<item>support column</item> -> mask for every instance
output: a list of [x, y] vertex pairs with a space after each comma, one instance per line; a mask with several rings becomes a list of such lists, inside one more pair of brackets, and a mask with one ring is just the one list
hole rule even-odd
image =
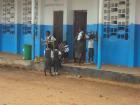
[[74, 40], [73, 35], [73, 16], [72, 5], [72, 1], [70, 0], [65, 0], [64, 9], [64, 18], [63, 33], [63, 40], [68, 42], [69, 48], [70, 48], [70, 52], [69, 56], [72, 60], [73, 56], [73, 38]]
[[0, 51], [1, 53], [2, 41], [2, 16], [1, 18], [2, 14], [2, 3], [0, 3]]
[[131, 9], [129, 9], [130, 11], [130, 15], [129, 30], [129, 47], [130, 45], [129, 49], [130, 47], [129, 52], [130, 52], [129, 55], [129, 60], [128, 67], [134, 67], [135, 65], [135, 31], [136, 17], [136, 0], [130, 0], [129, 3], [130, 4], [131, 4], [129, 8]]
[[18, 23], [18, 1], [16, 0], [15, 3], [15, 11], [16, 9], [15, 18], [15, 35], [16, 39], [15, 37], [16, 43], [16, 54], [18, 54], [19, 45], [18, 44], [19, 37], [18, 36], [18, 25], [17, 27]]
[[39, 37], [39, 50], [38, 48], [39, 52], [39, 58], [41, 55], [41, 25], [42, 11], [42, 0], [38, 0], [38, 33], [37, 33]]
[[35, 0], [30, 1], [32, 2], [32, 6], [31, 4], [32, 8], [32, 60], [34, 60], [35, 56]]
[[103, 9], [104, 5], [102, 4], [104, 4], [104, 0], [99, 0], [99, 16], [98, 29], [98, 52], [97, 65], [97, 69], [100, 70], [102, 66], [102, 43], [103, 29]]

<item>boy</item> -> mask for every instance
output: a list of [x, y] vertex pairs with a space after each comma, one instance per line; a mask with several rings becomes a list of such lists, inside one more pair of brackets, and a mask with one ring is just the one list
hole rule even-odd
[[46, 77], [46, 72], [48, 68], [49, 70], [49, 72], [52, 77], [52, 70], [51, 72], [52, 62], [52, 58], [51, 57], [52, 53], [50, 48], [46, 48], [45, 55], [45, 65], [44, 72]]
[[88, 57], [89, 59], [88, 58], [89, 63], [93, 62], [94, 50], [94, 46], [93, 48], [94, 42], [94, 37], [92, 33], [89, 37], [88, 46], [89, 53], [87, 54], [89, 55]]
[[58, 71], [60, 64], [60, 58], [59, 57], [61, 54], [60, 50], [59, 52], [58, 49], [54, 49], [53, 54], [54, 54], [53, 61], [54, 73], [54, 75], [58, 75]]
[[64, 51], [64, 63], [67, 63], [69, 52], [69, 45], [68, 47], [67, 42], [65, 42]]
[[56, 40], [54, 36], [50, 34], [50, 31], [47, 31], [46, 34], [46, 41], [48, 48], [53, 48], [53, 50], [55, 46], [55, 42]]
[[46, 33], [45, 40], [41, 39], [42, 45], [46, 46], [44, 47], [47, 48], [52, 48], [50, 47], [54, 48], [54, 45], [56, 40], [54, 36], [50, 34], [50, 31], [47, 31]]

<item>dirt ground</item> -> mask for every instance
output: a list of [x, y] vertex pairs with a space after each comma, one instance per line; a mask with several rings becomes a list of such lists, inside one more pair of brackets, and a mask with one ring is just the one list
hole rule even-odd
[[51, 76], [44, 77], [43, 73], [41, 72], [37, 72], [25, 70], [18, 68], [14, 68], [10, 67], [0, 66], [0, 105], [140, 105], [140, 87], [139, 85], [135, 85], [105, 81], [97, 80], [93, 79], [81, 78], [65, 75], [61, 75], [56, 77], [49, 77]]

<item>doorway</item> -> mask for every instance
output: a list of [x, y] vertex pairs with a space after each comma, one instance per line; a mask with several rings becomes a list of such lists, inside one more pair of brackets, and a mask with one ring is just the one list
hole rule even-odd
[[77, 10], [75, 11], [74, 12], [74, 35], [76, 35], [79, 30], [79, 28], [82, 28], [85, 33], [87, 29], [87, 11], [85, 10]]
[[[79, 29], [83, 29], [84, 32], [88, 31], [87, 30], [87, 10], [77, 10], [75, 11], [74, 12], [74, 38], [75, 40], [75, 36], [78, 35], [79, 31], [78, 33]], [[84, 57], [84, 61], [85, 59], [86, 55], [85, 57], [86, 53], [85, 52]], [[86, 41], [84, 45], [85, 47], [86, 50]], [[74, 44], [74, 46], [75, 46], [75, 45]], [[74, 50], [74, 52], [75, 52], [75, 51]], [[74, 56], [75, 58], [75, 55]]]
[[58, 43], [63, 41], [63, 11], [54, 11], [53, 20], [53, 33], [56, 39], [56, 45], [58, 45]]

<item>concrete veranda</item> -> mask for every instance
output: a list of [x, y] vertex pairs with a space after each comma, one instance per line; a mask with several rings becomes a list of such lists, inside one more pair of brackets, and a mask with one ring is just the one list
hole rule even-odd
[[[133, 68], [121, 67], [109, 65], [103, 65], [103, 66], [102, 70], [97, 70], [96, 66], [93, 64], [82, 64], [79, 66], [78, 64], [70, 63], [66, 63], [68, 64], [63, 64], [63, 70], [61, 71], [71, 74], [84, 76], [89, 77], [94, 77], [102, 79], [113, 80], [125, 82], [136, 83], [140, 83], [140, 68]], [[35, 70], [39, 70], [43, 71], [43, 63], [35, 63], [31, 61], [26, 61], [22, 59], [22, 56], [18, 55], [9, 54], [5, 53], [0, 53], [0, 64], [8, 65], [12, 66], [13, 65], [22, 66]]]

